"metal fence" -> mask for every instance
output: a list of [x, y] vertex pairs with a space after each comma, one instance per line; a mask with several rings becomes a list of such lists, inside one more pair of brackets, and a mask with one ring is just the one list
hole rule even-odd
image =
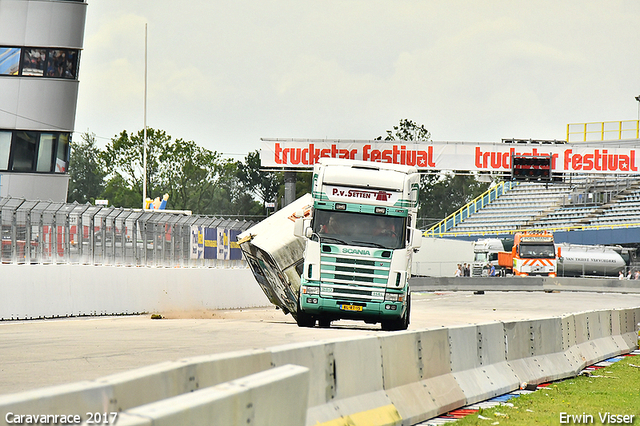
[[45, 201], [34, 201], [17, 198], [0, 198], [1, 246], [1, 262], [20, 264], [82, 264], [128, 266], [197, 267], [246, 267], [234, 237], [251, 226], [254, 222], [159, 211], [151, 211]]

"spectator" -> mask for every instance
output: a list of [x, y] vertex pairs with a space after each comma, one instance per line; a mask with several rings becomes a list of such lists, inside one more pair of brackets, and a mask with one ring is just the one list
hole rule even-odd
[[462, 275], [462, 265], [458, 263], [457, 268], [454, 274], [455, 277], [461, 277]]
[[623, 280], [624, 279], [624, 275], [623, 271], [621, 271], [620, 270], [619, 275], [618, 279], [620, 280]]
[[488, 264], [489, 270], [488, 275], [492, 277], [494, 277], [496, 276], [496, 272], [495, 267], [492, 263], [493, 262], [489, 262]]

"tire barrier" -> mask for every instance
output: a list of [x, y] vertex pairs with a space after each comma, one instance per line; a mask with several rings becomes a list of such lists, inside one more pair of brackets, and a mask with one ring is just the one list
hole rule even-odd
[[[26, 414], [119, 413], [118, 425], [211, 424], [257, 424], [300, 424], [329, 426], [346, 425], [408, 425], [418, 423], [454, 409], [504, 394], [519, 388], [525, 382], [532, 385], [574, 376], [589, 365], [638, 348], [637, 325], [640, 321], [640, 307], [632, 308], [583, 312], [543, 319], [485, 323], [473, 325], [390, 333], [378, 332], [370, 336], [321, 341], [192, 358], [163, 363], [95, 380], [0, 396], [0, 426], [11, 424], [7, 413]], [[222, 423], [216, 423], [210, 415], [213, 410], [225, 419]], [[202, 416], [206, 421], [197, 423]]]

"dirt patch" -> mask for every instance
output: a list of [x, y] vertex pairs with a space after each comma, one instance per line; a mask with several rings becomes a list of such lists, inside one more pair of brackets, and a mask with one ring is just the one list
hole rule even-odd
[[258, 319], [256, 320], [274, 319], [283, 320], [291, 316], [285, 316], [282, 311], [271, 307], [266, 308], [251, 308], [236, 310], [179, 310], [158, 312], [164, 319], [201, 319], [224, 320], [233, 320], [237, 319], [244, 320]]

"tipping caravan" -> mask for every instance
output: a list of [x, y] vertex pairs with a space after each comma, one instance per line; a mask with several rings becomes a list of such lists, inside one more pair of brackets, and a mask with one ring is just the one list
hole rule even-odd
[[238, 242], [256, 280], [271, 303], [282, 309], [285, 314], [291, 313], [297, 319], [297, 302], [300, 285], [300, 278], [304, 260], [305, 240], [294, 235], [294, 226], [298, 215], [310, 214], [312, 203], [311, 194], [307, 194], [237, 236]]
[[329, 326], [332, 320], [352, 319], [381, 324], [384, 330], [404, 330], [409, 326], [411, 299], [409, 281], [413, 253], [419, 248], [422, 236], [415, 228], [419, 187], [419, 175], [415, 167], [370, 162], [322, 158], [314, 168], [312, 197], [296, 201], [297, 206], [289, 206], [239, 236], [239, 242], [256, 278], [271, 301], [293, 315], [300, 327]]

